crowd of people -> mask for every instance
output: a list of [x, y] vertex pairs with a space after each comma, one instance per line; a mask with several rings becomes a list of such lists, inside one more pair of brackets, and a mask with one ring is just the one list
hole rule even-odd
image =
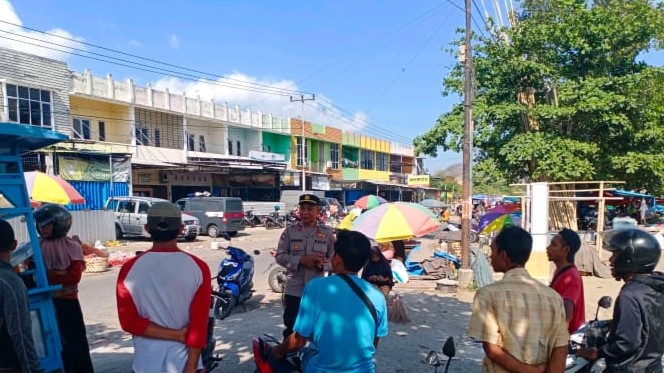
[[[288, 353], [300, 351], [303, 372], [375, 372], [374, 355], [381, 339], [388, 335], [388, 295], [394, 283], [385, 251], [359, 232], [340, 230], [336, 232], [318, 221], [319, 201], [315, 195], [303, 194], [299, 200], [299, 221], [285, 229], [279, 240], [275, 258], [286, 270], [282, 342], [270, 349], [270, 362], [277, 368]], [[505, 227], [491, 242], [491, 264], [495, 272], [505, 273], [502, 279], [479, 289], [474, 298], [468, 334], [484, 348], [484, 372], [564, 372], [570, 334], [585, 323], [584, 284], [573, 260], [582, 242], [573, 230], [563, 229], [550, 242], [546, 253], [556, 269], [548, 286], [534, 279], [524, 267], [532, 251], [532, 236], [520, 227]], [[165, 202], [150, 207], [145, 228], [151, 235], [153, 247], [122, 266], [117, 281], [118, 315], [122, 329], [133, 336], [132, 372], [197, 372], [202, 368], [201, 351], [206, 343], [211, 284], [209, 267], [202, 260], [178, 248], [177, 237], [183, 227], [178, 206]], [[608, 339], [606, 345], [577, 350], [575, 354], [589, 360], [605, 358], [608, 372], [662, 372], [661, 359], [664, 349], [664, 275], [654, 270], [661, 253], [660, 245], [652, 235], [638, 229], [625, 229], [605, 238], [605, 249], [613, 253], [610, 260], [613, 277], [625, 282], [616, 301]], [[62, 356], [66, 372], [93, 372], [83, 317], [77, 295], [78, 287], [85, 264], [80, 242], [67, 236], [72, 216], [61, 206], [47, 205], [35, 212], [49, 283], [62, 286], [53, 296], [62, 342]], [[41, 372], [31, 333], [26, 287], [9, 263], [12, 252], [17, 245], [12, 228], [6, 221], [0, 220], [0, 342], [0, 372]]]

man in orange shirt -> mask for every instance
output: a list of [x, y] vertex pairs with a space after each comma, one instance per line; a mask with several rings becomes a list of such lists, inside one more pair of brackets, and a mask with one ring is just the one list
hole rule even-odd
[[552, 280], [550, 286], [560, 294], [563, 300], [568, 328], [569, 333], [572, 333], [582, 326], [585, 320], [585, 307], [583, 283], [579, 272], [574, 263], [574, 258], [581, 245], [580, 237], [572, 229], [565, 228], [552, 238], [551, 242], [547, 248], [547, 255], [550, 261], [554, 262], [556, 269]]

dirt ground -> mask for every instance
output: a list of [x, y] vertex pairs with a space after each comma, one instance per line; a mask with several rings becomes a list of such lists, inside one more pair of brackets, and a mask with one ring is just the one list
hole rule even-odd
[[[450, 372], [480, 372], [483, 355], [482, 347], [466, 336], [474, 293], [465, 289], [449, 295], [436, 290], [434, 281], [414, 281], [406, 285], [397, 285], [394, 290], [402, 295], [411, 322], [407, 324], [389, 323], [389, 335], [381, 341], [375, 357], [377, 372], [433, 372], [433, 368], [426, 365], [423, 360], [431, 349], [440, 352], [446, 338], [453, 335], [457, 348], [457, 355], [450, 367]], [[283, 327], [280, 295], [270, 291], [265, 281], [256, 282], [257, 294], [245, 307], [237, 309], [228, 319], [216, 323], [215, 334], [217, 341], [217, 352], [224, 359], [215, 371], [226, 372], [255, 372], [251, 347], [251, 337], [265, 333], [279, 336]], [[92, 356], [97, 372], [129, 372], [132, 350], [130, 337], [117, 329], [116, 325], [88, 325]], [[609, 295], [615, 299], [623, 283], [610, 279], [583, 277], [586, 303], [586, 319], [595, 318], [596, 302], [602, 295]], [[600, 310], [599, 316], [602, 320], [611, 318], [612, 310]], [[208, 250], [203, 245], [198, 252], [202, 253]], [[664, 257], [658, 268], [664, 268]]]

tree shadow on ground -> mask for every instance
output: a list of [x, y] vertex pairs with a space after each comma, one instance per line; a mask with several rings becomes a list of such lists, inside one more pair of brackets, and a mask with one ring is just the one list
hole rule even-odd
[[[460, 301], [453, 297], [429, 293], [400, 291], [402, 298], [411, 322], [407, 324], [389, 323], [389, 335], [381, 340], [375, 356], [377, 372], [409, 372], [434, 370], [423, 362], [430, 349], [440, 353], [446, 338], [453, 335], [457, 348], [457, 355], [450, 367], [450, 372], [471, 372], [480, 371], [483, 352], [480, 345], [470, 340], [465, 334], [470, 318], [471, 304]], [[270, 334], [281, 340], [283, 325], [283, 311], [280, 294], [268, 293], [260, 303], [253, 299], [248, 302], [246, 313], [240, 308], [225, 320], [216, 322], [215, 333], [217, 340], [216, 352], [224, 359], [220, 364], [219, 371], [246, 372], [255, 372], [251, 342], [252, 337], [264, 334]]]
[[109, 328], [103, 324], [87, 324], [86, 326], [88, 341], [90, 348], [90, 353], [95, 371], [100, 373], [113, 372], [131, 372], [131, 362], [133, 351], [131, 336], [123, 331]]

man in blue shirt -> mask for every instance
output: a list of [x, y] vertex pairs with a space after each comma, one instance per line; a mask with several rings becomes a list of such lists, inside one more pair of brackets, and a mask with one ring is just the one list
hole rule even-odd
[[[387, 308], [384, 295], [369, 283], [359, 278], [357, 274], [370, 257], [371, 247], [369, 240], [359, 232], [341, 230], [338, 234], [334, 246], [335, 252], [330, 261], [335, 276], [313, 279], [305, 286], [293, 333], [272, 349], [273, 357], [282, 360], [287, 352], [302, 349], [306, 343], [311, 342], [303, 351], [302, 368], [305, 373], [336, 372], [362, 373], [375, 371], [373, 356], [380, 337], [386, 336], [388, 332], [387, 319]], [[342, 277], [346, 275], [367, 297], [377, 312], [375, 320], [369, 307]]]

